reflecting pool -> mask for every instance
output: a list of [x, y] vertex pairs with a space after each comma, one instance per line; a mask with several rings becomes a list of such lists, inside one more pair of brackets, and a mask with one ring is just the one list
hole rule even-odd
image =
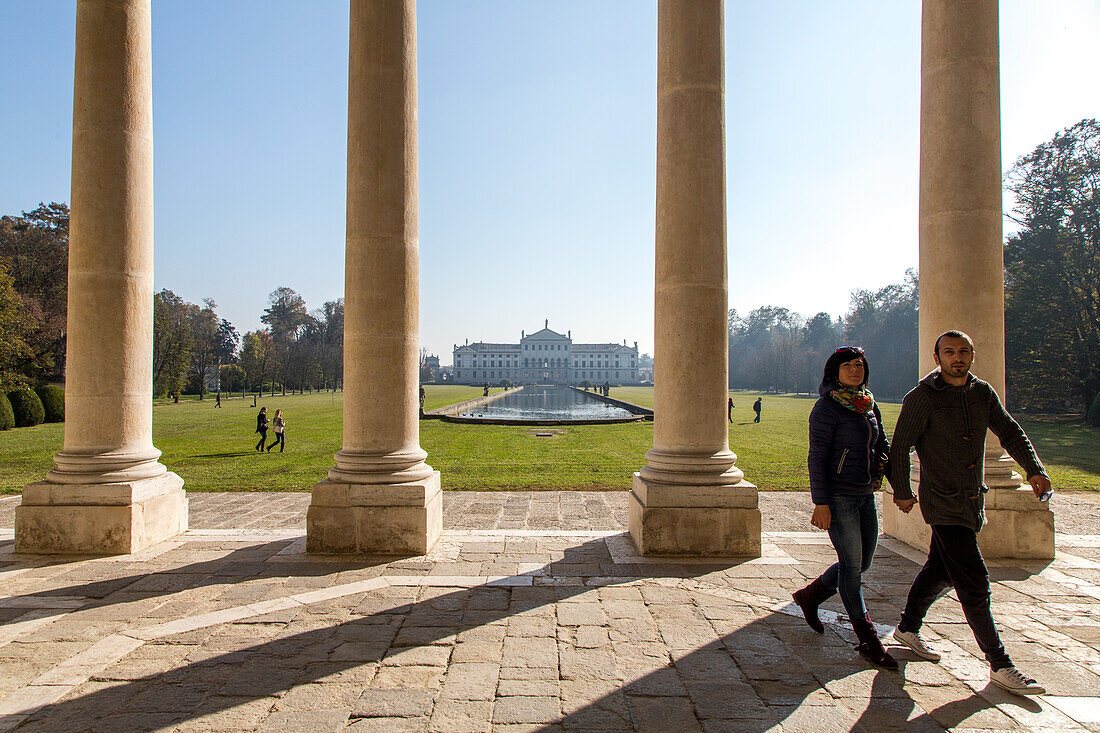
[[521, 390], [507, 394], [493, 401], [461, 413], [458, 417], [468, 419], [544, 421], [549, 420], [576, 421], [629, 420], [642, 418], [628, 410], [600, 400], [592, 394], [562, 386], [525, 386]]

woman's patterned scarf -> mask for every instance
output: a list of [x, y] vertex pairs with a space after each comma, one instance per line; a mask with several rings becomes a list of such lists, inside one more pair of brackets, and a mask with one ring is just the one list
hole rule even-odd
[[[861, 414], [865, 414], [873, 409], [875, 403], [873, 395], [870, 391], [864, 388], [856, 389], [840, 387], [831, 391], [830, 395], [836, 401], [848, 409]], [[885, 475], [889, 469], [889, 455], [879, 453], [875, 455], [874, 472], [872, 479], [872, 490], [878, 490]]]
[[844, 387], [838, 387], [830, 392], [831, 397], [837, 402], [848, 409], [861, 414], [868, 412], [873, 408], [875, 401], [872, 393], [865, 388], [855, 389]]

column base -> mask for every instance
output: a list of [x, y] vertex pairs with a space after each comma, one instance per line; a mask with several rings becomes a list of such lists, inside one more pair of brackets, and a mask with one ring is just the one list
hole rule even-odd
[[[990, 489], [985, 498], [986, 525], [978, 534], [978, 545], [985, 558], [1055, 559], [1055, 533], [1054, 516], [1047, 503], [1039, 502], [1030, 488], [1026, 486], [1016, 489]], [[883, 532], [923, 551], [928, 551], [932, 529], [925, 523], [918, 504], [908, 515], [902, 512], [892, 503], [892, 494], [888, 492], [882, 496]]]
[[184, 481], [176, 474], [170, 472], [153, 478], [122, 483], [100, 484], [61, 484], [38, 482], [24, 487], [21, 504], [15, 508], [15, 552], [37, 554], [130, 554], [156, 543], [186, 532], [188, 527], [188, 502], [183, 487]]
[[641, 555], [755, 557], [761, 556], [761, 517], [756, 486], [743, 480], [736, 484], [709, 486], [660, 484], [643, 480], [639, 473], [634, 473], [632, 490], [628, 500], [628, 527], [633, 540]]
[[428, 477], [420, 481], [396, 484], [354, 484], [325, 480], [313, 486], [310, 506], [307, 512], [307, 552], [324, 554], [423, 555], [435, 544], [442, 532], [442, 495], [439, 471], [435, 471]]

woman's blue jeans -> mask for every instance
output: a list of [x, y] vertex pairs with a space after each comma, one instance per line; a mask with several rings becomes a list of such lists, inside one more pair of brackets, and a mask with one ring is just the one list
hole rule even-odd
[[829, 498], [831, 522], [828, 532], [838, 556], [838, 561], [824, 572], [820, 579], [824, 586], [838, 591], [849, 618], [864, 618], [867, 613], [861, 586], [861, 575], [870, 568], [877, 544], [878, 534], [878, 521], [874, 493], [859, 496], [836, 495]]

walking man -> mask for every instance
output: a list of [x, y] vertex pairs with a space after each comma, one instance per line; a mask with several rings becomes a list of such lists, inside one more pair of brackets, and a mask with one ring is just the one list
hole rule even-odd
[[732, 411], [735, 406], [731, 396], [728, 399], [728, 419], [731, 424], [733, 422], [732, 417]]
[[758, 424], [761, 420], [762, 398], [758, 397], [753, 405], [753, 409], [755, 413], [755, 417], [754, 422]]
[[1026, 470], [1030, 485], [1040, 501], [1050, 498], [1051, 482], [1021, 426], [1006, 412], [992, 386], [970, 374], [975, 345], [967, 334], [953, 330], [940, 335], [933, 350], [937, 367], [905, 396], [893, 437], [890, 459], [894, 503], [907, 514], [917, 502], [911, 491], [909, 450], [915, 446], [920, 462], [919, 504], [924, 519], [933, 529], [928, 559], [914, 580], [894, 638], [925, 659], [938, 662], [940, 655], [926, 646], [918, 633], [931, 603], [953, 586], [970, 627], [991, 668], [990, 683], [1018, 695], [1045, 694], [1044, 687], [1015, 668], [1001, 641], [991, 614], [989, 574], [977, 544], [977, 535], [984, 523], [984, 460], [986, 432], [991, 429], [1012, 458]]
[[219, 390], [216, 394], [216, 399], [215, 408], [221, 408], [221, 397], [220, 392]]

